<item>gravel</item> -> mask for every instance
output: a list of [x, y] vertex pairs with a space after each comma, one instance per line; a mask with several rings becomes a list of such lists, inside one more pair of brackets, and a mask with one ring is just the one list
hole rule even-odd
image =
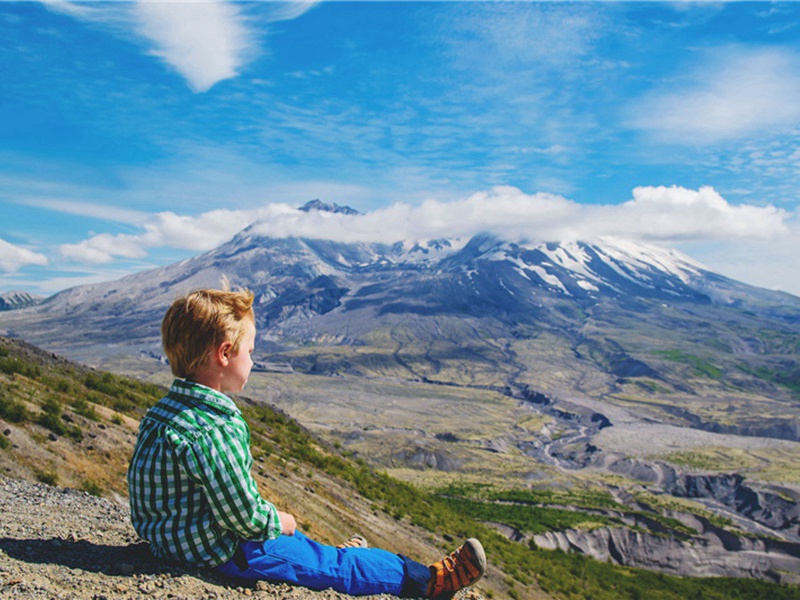
[[[284, 584], [261, 582], [245, 587], [230, 584], [206, 571], [190, 570], [152, 558], [146, 543], [138, 539], [130, 524], [128, 507], [81, 491], [12, 479], [0, 475], [0, 598], [64, 600], [81, 599], [100, 600], [116, 598], [213, 599], [254, 597], [260, 600], [286, 599], [334, 600], [352, 597], [330, 590], [317, 592]], [[463, 600], [483, 600], [483, 595], [467, 590], [458, 596]], [[378, 595], [366, 597], [374, 600], [394, 600], [395, 596]]]

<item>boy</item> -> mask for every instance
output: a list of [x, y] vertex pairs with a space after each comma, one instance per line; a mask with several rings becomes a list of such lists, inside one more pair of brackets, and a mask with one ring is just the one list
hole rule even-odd
[[450, 555], [428, 567], [406, 557], [378, 549], [369, 549], [359, 536], [340, 547], [326, 546], [309, 539], [297, 529], [295, 518], [262, 498], [251, 475], [250, 430], [233, 401], [225, 393], [242, 391], [251, 370], [255, 336], [252, 292], [224, 290], [198, 290], [173, 302], [162, 322], [163, 346], [176, 379], [166, 397], [149, 410], [142, 421], [128, 473], [132, 523], [138, 534], [150, 543], [155, 555], [196, 566], [214, 568], [220, 575], [237, 579], [281, 581], [314, 589], [330, 588], [352, 595], [388, 593], [404, 597], [450, 598], [456, 590], [474, 584], [484, 573], [487, 561], [479, 541], [471, 539]]

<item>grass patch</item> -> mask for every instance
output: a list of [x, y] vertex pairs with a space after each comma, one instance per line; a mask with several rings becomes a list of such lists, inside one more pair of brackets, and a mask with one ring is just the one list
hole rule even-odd
[[685, 364], [691, 367], [695, 375], [715, 380], [721, 379], [724, 374], [723, 370], [705, 359], [696, 355], [685, 353], [679, 350], [665, 350], [661, 351], [654, 351], [654, 355], [667, 360], [680, 363]]
[[101, 497], [103, 492], [103, 488], [91, 479], [87, 479], [82, 481], [80, 489], [94, 496]]
[[695, 450], [689, 450], [674, 452], [663, 457], [667, 462], [697, 470], [724, 472], [731, 471], [741, 472], [742, 469], [751, 469], [757, 467], [762, 463], [747, 453], [733, 448], [712, 447]]
[[22, 423], [27, 422], [31, 419], [31, 415], [23, 403], [18, 400], [1, 395], [0, 398], [0, 418], [13, 423]]
[[37, 365], [18, 357], [12, 356], [7, 356], [0, 358], [0, 372], [10, 375], [19, 374], [32, 379], [38, 378], [41, 374], [41, 368]]
[[740, 364], [736, 366], [741, 371], [770, 383], [776, 384], [788, 389], [792, 393], [795, 398], [800, 399], [800, 366], [776, 368], [763, 366], [759, 367], [751, 367], [750, 365]]
[[39, 482], [52, 486], [57, 485], [58, 481], [58, 476], [56, 472], [50, 471], [46, 471], [38, 469], [34, 469], [34, 475]]
[[443, 502], [452, 509], [479, 521], [501, 523], [509, 526], [523, 533], [540, 534], [552, 531], [562, 531], [570, 529], [595, 529], [602, 526], [618, 525], [622, 524], [619, 520], [602, 515], [590, 514], [582, 511], [561, 509], [520, 504], [507, 504], [495, 502], [467, 500], [460, 498], [442, 498]]

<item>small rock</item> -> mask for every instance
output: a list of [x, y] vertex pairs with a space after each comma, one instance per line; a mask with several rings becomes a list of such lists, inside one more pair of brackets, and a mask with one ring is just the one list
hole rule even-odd
[[48, 436], [48, 439], [55, 442], [56, 441], [58, 440], [58, 436], [54, 433], [50, 433]]
[[256, 582], [255, 586], [255, 590], [258, 591], [268, 591], [269, 589], [269, 584], [265, 581], [260, 580]]
[[4, 435], [9, 436], [11, 434], [11, 430], [10, 429], [6, 429], [3, 431]]
[[138, 588], [139, 591], [144, 594], [150, 594], [154, 592], [155, 591], [155, 587], [152, 583], [148, 582], [144, 582], [139, 585]]

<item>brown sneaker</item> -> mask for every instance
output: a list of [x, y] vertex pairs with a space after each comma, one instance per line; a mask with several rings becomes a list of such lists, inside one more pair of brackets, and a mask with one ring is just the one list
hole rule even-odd
[[338, 548], [369, 548], [368, 544], [365, 538], [358, 534], [353, 534], [346, 541], [341, 544], [336, 547]]
[[460, 547], [448, 556], [430, 566], [431, 574], [426, 595], [427, 598], [445, 599], [450, 598], [457, 591], [465, 587], [473, 585], [483, 576], [486, 568], [486, 559], [484, 550], [478, 539], [470, 538]]

